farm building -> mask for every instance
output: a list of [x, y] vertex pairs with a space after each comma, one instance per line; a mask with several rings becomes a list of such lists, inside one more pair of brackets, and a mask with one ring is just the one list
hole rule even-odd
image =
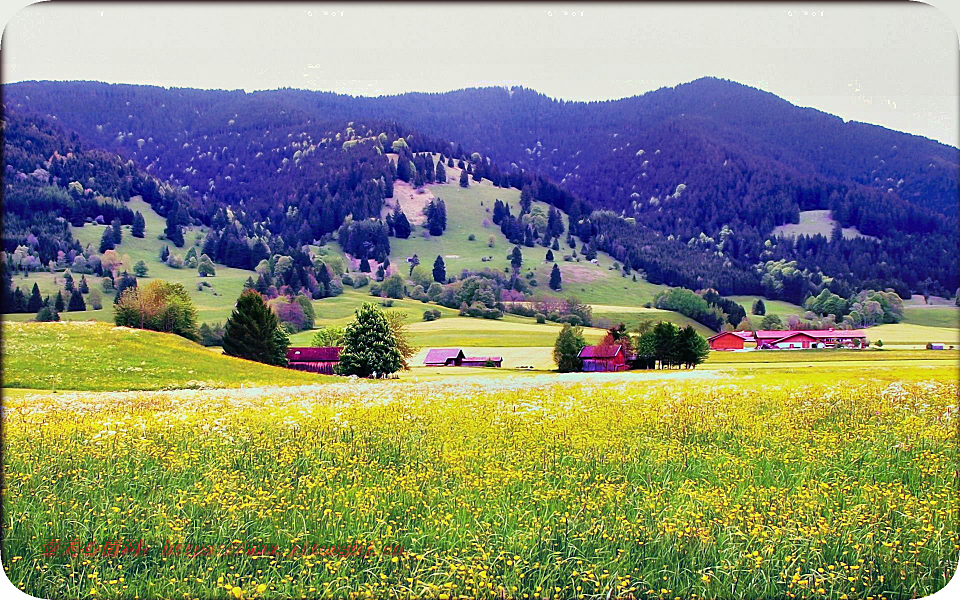
[[742, 350], [748, 347], [747, 344], [751, 343], [755, 346], [757, 341], [751, 332], [736, 332], [724, 331], [707, 339], [711, 350]]
[[712, 350], [779, 349], [842, 348], [852, 348], [867, 347], [869, 343], [865, 332], [861, 330], [844, 330], [829, 329], [825, 330], [761, 330], [753, 332], [722, 332], [707, 339]]
[[487, 367], [489, 362], [493, 367], [502, 367], [502, 357], [496, 356], [492, 356], [488, 357], [464, 357], [462, 361], [462, 366], [467, 367]]
[[580, 352], [578, 356], [582, 361], [582, 370], [585, 372], [595, 372], [622, 371], [627, 370], [626, 361], [626, 357], [622, 345], [613, 346], [611, 345], [602, 345], [600, 346], [585, 346]]
[[439, 349], [430, 349], [428, 352], [424, 361], [424, 365], [429, 366], [461, 366], [464, 359], [464, 354], [462, 350], [454, 348], [441, 348]]
[[326, 374], [334, 374], [334, 370], [339, 361], [342, 348], [338, 347], [290, 347], [287, 352], [288, 367], [297, 370]]

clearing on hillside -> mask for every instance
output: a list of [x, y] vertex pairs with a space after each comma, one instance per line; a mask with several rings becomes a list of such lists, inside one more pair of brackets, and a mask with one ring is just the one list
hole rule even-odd
[[[794, 237], [801, 235], [811, 236], [819, 234], [829, 238], [833, 229], [837, 222], [832, 218], [830, 210], [810, 210], [800, 212], [800, 222], [796, 224], [787, 224], [776, 227], [773, 231], [773, 236]], [[877, 238], [860, 233], [855, 227], [842, 228], [842, 234], [845, 239], [852, 239], [858, 237], [877, 240]]]

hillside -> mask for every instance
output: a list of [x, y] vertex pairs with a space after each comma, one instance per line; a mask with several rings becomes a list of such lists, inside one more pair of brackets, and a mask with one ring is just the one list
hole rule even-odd
[[[388, 143], [403, 136], [412, 152], [439, 152], [468, 160], [499, 186], [522, 188], [574, 215], [577, 236], [647, 274], [648, 281], [693, 288], [714, 287], [725, 294], [764, 294], [754, 265], [771, 260], [797, 261], [815, 294], [823, 276], [831, 278], [834, 291], [843, 295], [867, 287], [896, 289], [904, 297], [916, 292], [950, 296], [960, 284], [957, 262], [942, 258], [957, 253], [957, 185], [960, 151], [929, 140], [797, 107], [768, 93], [732, 82], [708, 78], [616, 101], [584, 103], [553, 100], [531, 90], [490, 88], [376, 98], [359, 98], [293, 90], [259, 92], [186, 90], [78, 82], [26, 82], [4, 86], [7, 109], [48, 116], [76, 131], [84, 143], [111, 150], [187, 187], [194, 199], [255, 211], [245, 229], [270, 218], [270, 229], [304, 243], [335, 228], [344, 215], [312, 195], [324, 193], [311, 165], [333, 161], [343, 139], [356, 150], [382, 133]], [[779, 240], [766, 244], [776, 227], [800, 223], [801, 211], [828, 211], [841, 227], [875, 238]], [[319, 210], [307, 231], [292, 231], [275, 223], [282, 214], [275, 206], [305, 203], [299, 210]], [[354, 187], [349, 194], [367, 214], [379, 213], [390, 196], [374, 200], [372, 191]], [[382, 172], [382, 163], [363, 149], [356, 160]], [[593, 210], [611, 210], [632, 223], [593, 214]], [[293, 175], [311, 178], [299, 190]]]
[[305, 385], [334, 379], [225, 356], [172, 334], [116, 327], [105, 323], [83, 321], [52, 323], [3, 323], [3, 387], [43, 390], [94, 390], [99, 391], [201, 388], [228, 388], [257, 385]]

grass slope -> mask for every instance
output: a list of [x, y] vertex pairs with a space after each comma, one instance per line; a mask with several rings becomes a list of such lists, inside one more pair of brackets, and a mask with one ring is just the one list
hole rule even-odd
[[333, 378], [265, 365], [222, 355], [177, 336], [149, 331], [115, 327], [109, 324], [87, 321], [51, 323], [3, 323], [3, 386], [11, 388], [82, 390], [155, 390], [168, 388], [217, 387], [239, 387], [243, 385], [301, 385], [335, 380]]
[[[818, 234], [828, 238], [837, 222], [833, 219], [830, 210], [810, 210], [800, 212], [800, 222], [796, 224], [788, 224], [775, 227], [771, 235], [787, 237], [796, 237], [800, 235], [814, 236]], [[848, 239], [859, 237], [870, 239], [878, 239], [873, 236], [862, 234], [854, 227], [842, 228], [843, 238]]]
[[[513, 247], [492, 222], [493, 205], [497, 199], [510, 205], [512, 214], [519, 215], [519, 190], [494, 187], [488, 179], [478, 183], [471, 180], [469, 188], [461, 188], [457, 183], [461, 171], [455, 167], [446, 169], [451, 183], [425, 186], [425, 192], [443, 200], [447, 204], [448, 228], [441, 237], [423, 237], [424, 228], [415, 226], [410, 239], [391, 239], [391, 262], [396, 265], [406, 265], [405, 258], [417, 254], [422, 264], [431, 267], [437, 256], [444, 256], [447, 275], [458, 275], [463, 269], [478, 270], [485, 268], [503, 270], [510, 267], [508, 256]], [[572, 295], [586, 302], [638, 307], [652, 300], [655, 294], [666, 287], [622, 277], [619, 271], [609, 269], [615, 261], [606, 253], [599, 253], [596, 263], [562, 261], [563, 254], [571, 254], [571, 249], [562, 242], [560, 250], [554, 252], [563, 282], [562, 290], [556, 293], [547, 286], [553, 264], [544, 260], [547, 249], [541, 246], [521, 247], [524, 261], [520, 270], [533, 273], [538, 283], [537, 294], [567, 298]], [[534, 205], [546, 213], [549, 205], [537, 201]], [[487, 246], [491, 235], [494, 239], [494, 247]], [[570, 226], [565, 215], [565, 229]], [[482, 257], [490, 257], [489, 262], [483, 262]], [[476, 240], [468, 240], [472, 233]]]
[[[236, 299], [241, 293], [244, 281], [255, 273], [216, 264], [216, 277], [200, 277], [196, 269], [174, 269], [159, 261], [160, 249], [167, 244], [172, 252], [184, 256], [192, 243], [197, 246], [198, 253], [206, 232], [206, 228], [190, 227], [184, 229], [185, 247], [177, 248], [166, 240], [157, 239], [165, 227], [165, 220], [138, 196], [131, 199], [127, 205], [132, 210], [142, 212], [146, 225], [144, 238], [133, 238], [130, 226], [124, 226], [122, 243], [115, 250], [124, 258], [124, 266], [132, 273], [133, 266], [142, 259], [148, 268], [148, 275], [141, 282], [157, 279], [184, 284], [198, 310], [199, 322], [225, 321], [231, 313]], [[75, 313], [61, 312], [61, 318], [67, 320], [93, 320], [113, 322], [113, 293], [102, 293], [101, 278], [87, 274], [88, 285], [101, 291], [104, 309], [97, 311], [89, 310]], [[35, 281], [38, 285], [42, 294], [54, 296], [63, 286], [63, 273], [37, 272], [25, 277], [21, 275], [14, 277], [14, 286], [18, 285], [29, 294]], [[89, 245], [95, 252], [98, 248], [105, 226], [87, 224], [82, 227], [71, 227], [72, 234], [85, 248]], [[33, 314], [4, 315], [11, 321], [25, 321], [33, 319]], [[197, 284], [202, 281], [210, 283], [212, 287], [198, 291]], [[80, 281], [80, 274], [74, 274], [75, 283]]]

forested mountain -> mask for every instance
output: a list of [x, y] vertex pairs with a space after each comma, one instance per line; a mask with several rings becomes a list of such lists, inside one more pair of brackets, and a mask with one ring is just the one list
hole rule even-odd
[[[527, 89], [488, 88], [368, 99], [296, 90], [260, 92], [189, 90], [79, 82], [27, 82], [4, 86], [4, 112], [40, 115], [73, 131], [87, 145], [115, 152], [190, 198], [196, 218], [221, 228], [229, 206], [248, 236], [271, 232], [291, 248], [333, 232], [349, 213], [358, 221], [379, 214], [382, 199], [392, 193], [393, 172], [383, 154], [402, 136], [404, 157], [428, 151], [467, 161], [471, 169], [501, 185], [517, 187], [570, 213], [575, 235], [596, 249], [606, 250], [653, 281], [694, 288], [715, 287], [723, 293], [766, 293], [795, 301], [826, 286], [844, 296], [857, 289], [894, 287], [899, 292], [951, 293], [960, 283], [956, 264], [959, 150], [929, 140], [793, 106], [771, 94], [728, 81], [705, 79], [617, 101], [584, 103], [557, 101]], [[770, 238], [773, 227], [797, 221], [801, 210], [830, 209], [840, 224], [879, 239], [829, 237]]]

